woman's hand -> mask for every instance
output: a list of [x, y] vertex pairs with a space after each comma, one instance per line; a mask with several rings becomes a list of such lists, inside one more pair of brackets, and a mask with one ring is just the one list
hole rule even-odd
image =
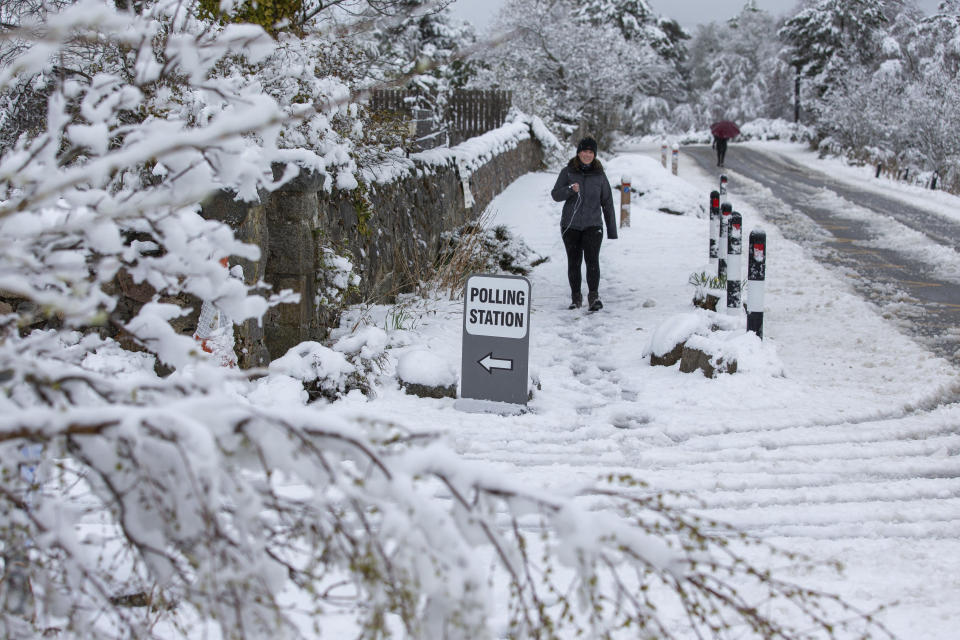
[[580, 187], [579, 183], [573, 182], [575, 183], [571, 183], [570, 188], [573, 192], [578, 193], [579, 193]]

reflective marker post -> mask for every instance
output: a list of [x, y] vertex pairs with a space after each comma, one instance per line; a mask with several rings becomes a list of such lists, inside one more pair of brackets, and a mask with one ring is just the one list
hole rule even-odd
[[674, 144], [672, 150], [672, 174], [677, 176], [678, 172], [678, 162], [679, 148], [677, 144]]
[[727, 274], [727, 314], [736, 316], [741, 310], [741, 265], [742, 243], [742, 218], [738, 212], [732, 212], [729, 217], [728, 229]]
[[621, 195], [620, 222], [620, 227], [630, 227], [630, 215], [631, 193], [631, 176], [622, 176], [620, 185]]
[[667, 167], [667, 163], [668, 147], [664, 141], [661, 146], [661, 159], [662, 165], [665, 169]]
[[748, 262], [747, 307], [747, 330], [756, 333], [758, 337], [763, 338], [763, 318], [765, 287], [766, 243], [766, 233], [761, 230], [753, 230], [749, 237]]
[[719, 193], [721, 198], [723, 202], [728, 201], [726, 197], [728, 192], [727, 188], [728, 180], [726, 174], [721, 174], [720, 177]]
[[727, 265], [726, 261], [728, 248], [728, 239], [727, 241], [729, 219], [732, 212], [732, 206], [728, 203], [721, 204], [721, 212], [718, 247], [718, 267], [717, 276], [722, 279], [727, 277]]
[[718, 247], [720, 227], [720, 196], [718, 191], [711, 191], [710, 196], [709, 219], [709, 251], [708, 255], [710, 262], [711, 271], [716, 272], [718, 259]]

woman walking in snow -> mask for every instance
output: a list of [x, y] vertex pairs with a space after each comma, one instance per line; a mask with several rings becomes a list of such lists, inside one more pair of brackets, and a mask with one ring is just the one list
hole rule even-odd
[[561, 218], [561, 232], [567, 256], [568, 266], [568, 278], [571, 291], [570, 310], [582, 307], [581, 276], [581, 265], [585, 261], [589, 309], [594, 312], [604, 307], [599, 297], [599, 282], [600, 278], [599, 253], [603, 237], [603, 224], [609, 239], [617, 239], [612, 191], [600, 161], [596, 158], [597, 143], [592, 137], [585, 137], [578, 143], [576, 156], [561, 170], [551, 194], [555, 201], [564, 203]]

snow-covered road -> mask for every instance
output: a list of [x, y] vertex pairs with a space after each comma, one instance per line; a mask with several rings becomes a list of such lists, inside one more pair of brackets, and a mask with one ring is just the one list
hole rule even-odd
[[[576, 486], [608, 471], [628, 470], [658, 488], [689, 490], [708, 513], [788, 547], [846, 564], [842, 579], [817, 570], [801, 578], [867, 607], [899, 602], [883, 615], [887, 624], [905, 638], [953, 638], [960, 623], [960, 412], [956, 368], [896, 330], [837, 273], [821, 265], [802, 247], [786, 239], [746, 201], [736, 206], [744, 216], [744, 233], [765, 225], [769, 250], [764, 341], [746, 356], [738, 373], [712, 379], [650, 364], [644, 353], [655, 329], [692, 313], [689, 274], [707, 268], [707, 223], [704, 208], [716, 177], [686, 165], [678, 179], [659, 166], [652, 149], [603, 159], [613, 183], [626, 173], [645, 194], [634, 204], [631, 226], [615, 241], [605, 240], [601, 254], [603, 311], [566, 310], [568, 295], [559, 226], [559, 205], [549, 198], [555, 174], [535, 172], [518, 180], [491, 204], [497, 224], [506, 224], [536, 251], [551, 258], [532, 273], [531, 371], [540, 382], [527, 414], [505, 417], [457, 412], [452, 401], [418, 399], [390, 389], [376, 402], [388, 403], [391, 415], [407, 423], [446, 429], [453, 446], [467, 458], [483, 460], [534, 485], [556, 488]], [[452, 360], [459, 352], [460, 302], [443, 305], [419, 327], [411, 348], [427, 348]], [[667, 215], [657, 210], [664, 205], [688, 215]]]

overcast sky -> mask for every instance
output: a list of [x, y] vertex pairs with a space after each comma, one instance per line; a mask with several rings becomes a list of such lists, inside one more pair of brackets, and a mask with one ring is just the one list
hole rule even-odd
[[[725, 20], [737, 15], [745, 4], [747, 0], [648, 0], [653, 10], [663, 16], [674, 18], [683, 26], [691, 30], [698, 24]], [[480, 30], [485, 27], [505, 0], [455, 0], [451, 8], [455, 15], [471, 22]], [[776, 15], [786, 14], [796, 6], [798, 0], [760, 0], [756, 3], [760, 8]], [[928, 13], [935, 9], [940, 0], [919, 0], [918, 5]]]

